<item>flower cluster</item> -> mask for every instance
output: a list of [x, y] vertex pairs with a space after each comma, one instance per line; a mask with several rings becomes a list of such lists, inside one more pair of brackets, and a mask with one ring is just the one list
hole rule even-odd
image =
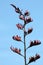
[[14, 39], [12, 40], [21, 41], [21, 37], [17, 35], [12, 37]]
[[18, 49], [11, 46], [10, 48], [12, 51], [17, 53], [20, 54], [21, 50], [22, 49]]
[[25, 31], [25, 35], [30, 34], [33, 30], [33, 28], [29, 28], [27, 32], [25, 29], [24, 33]]
[[30, 47], [41, 44], [42, 43], [38, 40], [34, 40], [34, 42], [32, 41], [30, 42], [30, 46], [28, 47]]
[[34, 61], [35, 61], [40, 58], [40, 55], [38, 54], [36, 54], [34, 58], [34, 56], [30, 58], [29, 59], [29, 63], [33, 62]]
[[34, 20], [30, 17], [26, 18], [25, 19], [25, 24], [32, 22]]
[[16, 25], [18, 29], [23, 29], [23, 25], [19, 23], [17, 24]]

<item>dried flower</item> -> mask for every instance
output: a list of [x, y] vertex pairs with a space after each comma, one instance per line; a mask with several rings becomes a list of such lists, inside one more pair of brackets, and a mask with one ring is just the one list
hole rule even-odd
[[17, 35], [12, 37], [13, 39], [14, 40], [21, 41], [21, 37]]
[[28, 34], [32, 32], [33, 30], [33, 28], [29, 28], [28, 30]]
[[19, 18], [22, 20], [24, 20], [24, 16], [23, 15], [19, 15]]
[[26, 16], [28, 16], [30, 13], [26, 10], [24, 14]]
[[17, 24], [15, 25], [19, 28], [17, 29], [23, 29], [23, 25], [21, 24]]

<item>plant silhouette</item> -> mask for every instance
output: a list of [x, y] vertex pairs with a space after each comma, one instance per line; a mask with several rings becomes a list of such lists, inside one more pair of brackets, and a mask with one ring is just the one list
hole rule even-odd
[[23, 65], [27, 65], [30, 64], [30, 63], [35, 61], [41, 57], [39, 56], [41, 55], [37, 54], [34, 56], [30, 57], [28, 62], [27, 64], [26, 57], [26, 53], [27, 49], [28, 49], [34, 46], [40, 45], [42, 43], [38, 40], [30, 41], [30, 45], [27, 47], [26, 48], [26, 44], [25, 40], [27, 39], [25, 39], [28, 34], [32, 33], [33, 29], [34, 28], [30, 28], [26, 31], [25, 27], [26, 25], [27, 24], [34, 21], [33, 20], [29, 15], [30, 15], [30, 12], [26, 10], [23, 15], [22, 11], [19, 9], [19, 8], [12, 4], [10, 4], [15, 10], [15, 12], [19, 14], [19, 19], [24, 21], [24, 24], [19, 24], [21, 23], [16, 24], [16, 25], [18, 29], [19, 30], [23, 30], [24, 34], [23, 39], [24, 37], [24, 41], [22, 41], [21, 37], [17, 35], [16, 36], [12, 36], [12, 39], [18, 41], [20, 43], [21, 41], [24, 45], [24, 54], [21, 54], [21, 49], [15, 48], [11, 46], [10, 49], [14, 52], [18, 54], [24, 58], [24, 62], [25, 64]]

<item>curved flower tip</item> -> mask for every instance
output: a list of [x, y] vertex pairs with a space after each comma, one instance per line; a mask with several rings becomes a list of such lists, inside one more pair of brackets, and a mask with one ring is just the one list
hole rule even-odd
[[29, 16], [31, 14], [26, 10], [24, 14], [25, 16]]
[[15, 25], [19, 28], [17, 29], [23, 29], [23, 25], [21, 24], [17, 24]]
[[17, 35], [12, 37], [13, 39], [14, 40], [21, 41], [21, 37]]
[[28, 34], [32, 32], [33, 30], [33, 28], [29, 28], [28, 30]]
[[24, 16], [23, 15], [19, 15], [19, 19], [24, 20]]
[[15, 8], [15, 12], [21, 14], [22, 14], [22, 13], [19, 8], [12, 4], [10, 4], [11, 6]]
[[30, 17], [25, 19], [25, 24], [32, 22], [34, 20]]

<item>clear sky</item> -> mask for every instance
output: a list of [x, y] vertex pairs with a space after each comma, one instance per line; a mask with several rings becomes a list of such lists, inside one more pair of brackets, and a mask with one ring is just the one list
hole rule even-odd
[[37, 39], [41, 41], [42, 44], [38, 46], [34, 47], [31, 48], [27, 50], [27, 61], [28, 61], [30, 56], [33, 56], [37, 53], [39, 53], [41, 57], [40, 59], [35, 62], [34, 62], [29, 65], [42, 65], [43, 63], [43, 0], [0, 0], [0, 65], [20, 65], [18, 64], [23, 65], [24, 65], [24, 60], [23, 62], [24, 59], [20, 56], [18, 54], [14, 53], [10, 50], [10, 47], [11, 45], [18, 48], [21, 48], [23, 54], [23, 44], [20, 42], [14, 41], [12, 38], [13, 35], [20, 35], [22, 38], [23, 40], [23, 35], [22, 37], [23, 32], [22, 31], [17, 29], [16, 25], [18, 22], [22, 23], [24, 22], [20, 20], [17, 13], [16, 14], [14, 10], [10, 5], [11, 3], [15, 4], [17, 6], [21, 9], [24, 9], [22, 11], [24, 12], [26, 10], [30, 11], [30, 15], [33, 19], [33, 22], [26, 25], [26, 29], [30, 28], [28, 27], [33, 27], [33, 31], [30, 35], [26, 36], [26, 43], [28, 47], [30, 40], [36, 40], [34, 39], [38, 40]]

